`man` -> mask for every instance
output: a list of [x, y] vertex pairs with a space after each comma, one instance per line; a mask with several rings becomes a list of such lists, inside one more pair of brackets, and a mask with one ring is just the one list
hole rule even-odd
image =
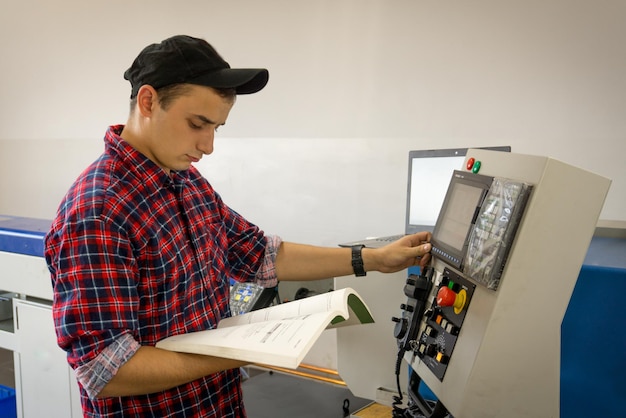
[[412, 235], [381, 249], [322, 248], [285, 242], [265, 233], [228, 207], [192, 164], [213, 151], [214, 132], [225, 123], [237, 95], [258, 92], [268, 83], [268, 72], [264, 69], [232, 69], [206, 41], [186, 36], [176, 36], [145, 48], [125, 73], [132, 86], [130, 114], [126, 125], [111, 126], [105, 136], [105, 151], [76, 181], [65, 197], [46, 239], [45, 255], [51, 274], [54, 291], [53, 314], [59, 344], [68, 354], [68, 362], [77, 374], [85, 417], [151, 416], [158, 417], [245, 417], [238, 371], [243, 362], [220, 358], [166, 351], [154, 347], [159, 340], [173, 335], [216, 327], [220, 319], [229, 315], [229, 278], [275, 287], [278, 280], [313, 280], [351, 274], [365, 275], [365, 271], [392, 272], [429, 262], [429, 233]]

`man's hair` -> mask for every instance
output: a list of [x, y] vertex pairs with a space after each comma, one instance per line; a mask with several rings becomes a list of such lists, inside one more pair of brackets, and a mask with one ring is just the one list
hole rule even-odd
[[[177, 99], [189, 93], [192, 88], [192, 84], [183, 83], [179, 83], [162, 87], [156, 90], [158, 95], [159, 105], [166, 111], [172, 103]], [[231, 100], [234, 102], [236, 98], [236, 90], [233, 88], [215, 88], [211, 87], [220, 97]], [[136, 96], [130, 100], [130, 113], [133, 113], [137, 102], [137, 98]]]

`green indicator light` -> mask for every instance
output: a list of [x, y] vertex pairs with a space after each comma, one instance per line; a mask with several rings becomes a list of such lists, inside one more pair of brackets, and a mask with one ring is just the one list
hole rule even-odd
[[452, 281], [449, 281], [448, 285], [446, 286], [452, 290], [454, 285], [456, 284]]

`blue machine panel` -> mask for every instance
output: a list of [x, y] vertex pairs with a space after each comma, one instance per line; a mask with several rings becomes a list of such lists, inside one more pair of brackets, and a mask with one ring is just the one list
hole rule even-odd
[[44, 237], [50, 228], [52, 221], [41, 219], [0, 215], [0, 251], [43, 257]]
[[616, 238], [594, 237], [581, 270], [561, 327], [561, 390], [560, 409], [562, 418], [614, 417], [625, 416], [623, 408], [626, 403], [626, 334], [623, 329], [624, 323], [624, 290], [626, 286], [626, 239]]

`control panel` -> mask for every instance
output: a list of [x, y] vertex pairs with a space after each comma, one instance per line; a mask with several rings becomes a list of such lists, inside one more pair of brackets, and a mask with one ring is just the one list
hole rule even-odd
[[[398, 395], [394, 403], [394, 416], [476, 418], [494, 417], [537, 418], [559, 415], [559, 381], [560, 337], [561, 322], [610, 183], [607, 179], [549, 158], [470, 149], [464, 168], [454, 171], [432, 234], [432, 262], [420, 275], [410, 274], [402, 290], [401, 314], [392, 318], [399, 353], [409, 366], [406, 409], [402, 409], [402, 392], [398, 383]], [[420, 391], [424, 386], [428, 389], [433, 398], [428, 398]], [[534, 345], [528, 341], [542, 341]]]
[[449, 268], [445, 267], [443, 274], [438, 273], [429, 300], [429, 305], [421, 321], [419, 333], [414, 349], [415, 354], [421, 358], [424, 363], [439, 380], [443, 379], [458, 337], [462, 329], [463, 323], [475, 289], [476, 285]]
[[401, 315], [398, 317], [392, 317], [392, 321], [395, 322], [394, 335], [397, 340], [398, 344], [400, 350], [407, 351], [412, 349], [418, 333], [420, 322], [425, 310], [428, 296], [432, 287], [431, 279], [433, 271], [432, 269], [425, 269], [423, 273], [419, 275], [411, 274], [407, 279], [403, 289], [404, 293], [407, 298], [406, 303], [401, 304]]
[[248, 283], [236, 282], [231, 286], [230, 301], [231, 314], [234, 316], [242, 314], [269, 306], [272, 304], [277, 295], [277, 288], [264, 288], [254, 283]]

